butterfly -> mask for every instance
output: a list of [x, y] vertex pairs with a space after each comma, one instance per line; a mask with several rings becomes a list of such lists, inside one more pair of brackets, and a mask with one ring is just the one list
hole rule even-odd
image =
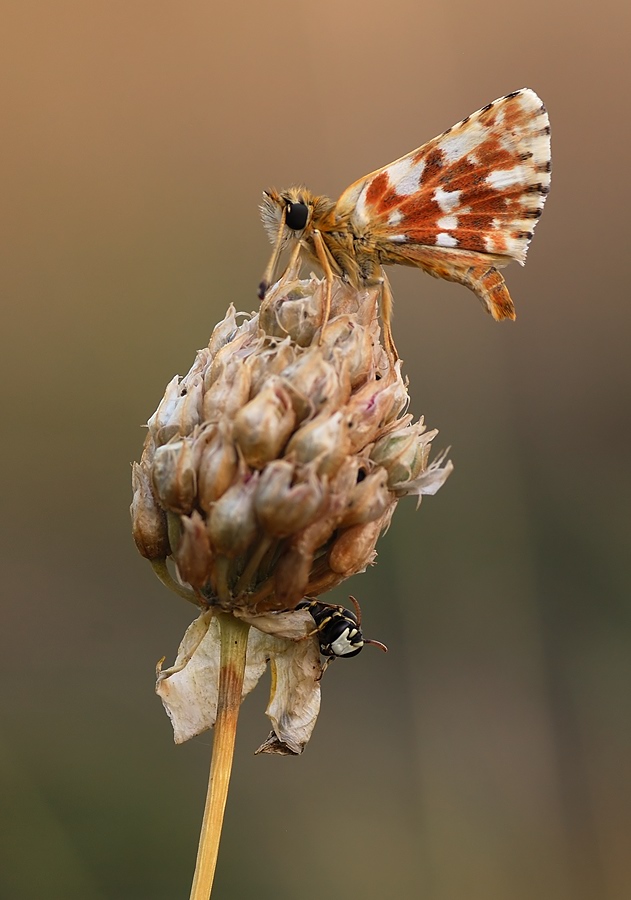
[[328, 284], [324, 325], [329, 318], [332, 276], [342, 276], [356, 288], [381, 285], [382, 313], [386, 344], [394, 360], [398, 358], [391, 331], [392, 295], [383, 266], [397, 264], [418, 267], [431, 275], [468, 286], [495, 320], [515, 319], [515, 307], [499, 269], [515, 259], [523, 265], [534, 228], [542, 211], [550, 186], [550, 126], [545, 106], [533, 90], [523, 89], [508, 94], [487, 105], [412, 152], [352, 183], [336, 201], [314, 194], [302, 186], [264, 192], [260, 215], [274, 249], [258, 293], [262, 300], [274, 278], [281, 251], [292, 246], [291, 266], [302, 252], [320, 264]]

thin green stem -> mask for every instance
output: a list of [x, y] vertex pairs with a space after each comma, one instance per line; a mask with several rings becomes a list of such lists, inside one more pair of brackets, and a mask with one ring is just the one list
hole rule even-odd
[[154, 571], [163, 584], [179, 596], [184, 598], [198, 607], [201, 606], [199, 597], [192, 591], [184, 587], [176, 582], [171, 575], [167, 566], [166, 559], [155, 559], [150, 561]]

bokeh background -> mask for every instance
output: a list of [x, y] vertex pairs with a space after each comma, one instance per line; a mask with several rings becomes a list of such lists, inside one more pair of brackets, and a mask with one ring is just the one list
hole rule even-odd
[[423, 0], [220, 3], [203, 0], [4, 0], [2, 12], [2, 236], [2, 676], [0, 900], [137, 900], [188, 897], [212, 741], [209, 734], [177, 749], [152, 681], [156, 660], [173, 657], [192, 610], [161, 586], [133, 546], [129, 531], [130, 461], [139, 456], [145, 423], [175, 371], [183, 375], [230, 302], [249, 310], [269, 251], [256, 211], [262, 188], [302, 182], [335, 198], [351, 181], [417, 146], [490, 100], [526, 85], [538, 90], [551, 114], [554, 165], [552, 191], [525, 269], [511, 265], [506, 276], [518, 310], [518, 322], [495, 325], [468, 291], [409, 270], [391, 271], [396, 303], [395, 335], [411, 384], [413, 411], [441, 430], [436, 446], [451, 445], [455, 472], [436, 498], [403, 503], [381, 544], [378, 565], [332, 596], [343, 603], [351, 590], [363, 603], [365, 632], [391, 646], [336, 665], [326, 674], [322, 714], [302, 759], [253, 757], [267, 730], [263, 686], [244, 705], [216, 888], [217, 898], [422, 898], [426, 900], [620, 900], [631, 896], [631, 627], [629, 559], [630, 326], [629, 277], [629, 6], [622, 0], [597, 3], [428, 3]]

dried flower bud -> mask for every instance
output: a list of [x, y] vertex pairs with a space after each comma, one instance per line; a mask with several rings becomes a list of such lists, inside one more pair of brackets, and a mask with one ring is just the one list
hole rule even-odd
[[385, 468], [388, 473], [388, 483], [390, 487], [410, 480], [416, 477], [426, 465], [429, 452], [429, 444], [437, 431], [426, 432], [422, 419], [419, 423], [391, 432], [376, 442], [371, 452], [371, 459]]
[[392, 495], [388, 488], [388, 477], [385, 469], [379, 468], [372, 472], [362, 480], [357, 483], [349, 498], [347, 509], [339, 526], [346, 528], [352, 525], [364, 524], [380, 517], [392, 502]]
[[181, 521], [182, 532], [175, 558], [176, 563], [182, 580], [188, 583], [193, 587], [199, 589], [203, 588], [209, 580], [211, 572], [211, 554], [210, 543], [203, 518], [197, 511], [193, 511], [190, 517], [182, 516]]
[[134, 463], [132, 470], [132, 483], [133, 497], [130, 509], [132, 520], [132, 533], [138, 550], [146, 559], [165, 559], [170, 552], [165, 511], [158, 503], [152, 489], [150, 475], [142, 464]]
[[238, 355], [229, 357], [230, 346], [224, 348], [225, 357], [219, 373], [218, 369], [213, 370], [214, 380], [208, 377], [203, 402], [203, 414], [205, 422], [219, 422], [235, 415], [249, 399], [251, 384], [251, 374], [249, 368]]
[[330, 349], [339, 366], [343, 363], [347, 366], [351, 388], [355, 388], [365, 382], [375, 372], [375, 362], [372, 351], [378, 342], [378, 334], [376, 328], [359, 327], [355, 317], [348, 315], [338, 317], [327, 323], [322, 333], [322, 345]]
[[304, 468], [298, 476], [294, 465], [284, 460], [276, 460], [268, 465], [262, 473], [258, 485], [255, 498], [255, 510], [260, 523], [268, 533], [276, 537], [286, 537], [304, 528], [313, 521], [324, 503], [324, 486], [316, 476], [312, 468]]
[[[258, 352], [250, 355], [245, 363], [250, 370], [251, 384], [251, 395], [254, 396], [259, 393], [261, 389], [271, 376], [281, 374], [292, 364], [296, 357], [296, 348], [287, 337], [283, 342], [262, 346]], [[294, 386], [286, 379], [288, 387], [291, 391], [295, 390]]]
[[208, 349], [212, 358], [216, 356], [219, 352], [234, 336], [237, 330], [236, 315], [236, 311], [234, 305], [230, 304], [225, 317], [222, 321], [215, 326], [208, 345]]
[[296, 418], [289, 393], [282, 379], [274, 375], [255, 398], [242, 407], [235, 417], [233, 433], [247, 464], [258, 470], [279, 455], [292, 432]]
[[187, 514], [191, 512], [195, 502], [197, 482], [197, 464], [200, 448], [195, 447], [191, 439], [187, 438], [177, 441], [172, 441], [156, 449], [153, 464], [153, 483], [157, 496], [164, 508], [180, 514]]
[[349, 427], [351, 452], [361, 450], [374, 439], [375, 434], [379, 434], [382, 427], [389, 422], [391, 413], [397, 397], [398, 387], [396, 383], [386, 386], [379, 382], [368, 382], [355, 393], [347, 405], [345, 410]]
[[328, 563], [333, 572], [347, 577], [352, 573], [361, 572], [373, 561], [376, 555], [375, 546], [377, 539], [390, 520], [396, 502], [393, 502], [380, 518], [366, 523], [355, 525], [342, 531], [333, 545], [329, 554]]
[[255, 538], [258, 528], [254, 507], [254, 498], [258, 483], [258, 473], [253, 473], [244, 481], [239, 481], [231, 486], [212, 507], [208, 521], [208, 531], [212, 547], [215, 552], [231, 559], [239, 556], [245, 552]]
[[290, 335], [294, 343], [301, 347], [307, 347], [311, 344], [318, 325], [318, 317], [321, 312], [319, 298], [299, 281], [295, 281], [287, 286], [282, 302], [264, 306], [260, 315], [260, 324], [266, 334], [281, 338]]
[[339, 411], [332, 414], [324, 413], [303, 425], [293, 436], [287, 446], [287, 456], [304, 465], [316, 461], [318, 474], [332, 476], [338, 469], [349, 452], [350, 442], [349, 429], [346, 423], [344, 413]]
[[220, 498], [234, 481], [238, 467], [238, 458], [234, 442], [224, 435], [220, 427], [215, 427], [200, 457], [198, 476], [198, 500], [201, 507], [206, 513], [210, 511], [212, 504]]
[[152, 437], [156, 445], [164, 443], [177, 433], [177, 425], [171, 424], [174, 418], [174, 412], [179, 401], [179, 388], [180, 378], [176, 375], [168, 384], [163, 397], [158, 407], [155, 412], [148, 421], [147, 426]]
[[348, 373], [344, 362], [337, 371], [332, 363], [326, 360], [319, 345], [305, 352], [286, 368], [282, 373], [292, 392], [292, 396], [299, 422], [308, 416], [315, 415], [326, 406], [329, 409], [335, 409], [344, 404], [350, 395], [351, 388]]

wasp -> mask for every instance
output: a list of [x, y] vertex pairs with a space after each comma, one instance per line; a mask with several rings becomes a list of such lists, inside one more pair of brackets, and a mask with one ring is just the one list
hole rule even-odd
[[313, 599], [307, 599], [299, 603], [295, 609], [307, 609], [314, 620], [316, 627], [307, 637], [317, 633], [319, 641], [320, 652], [326, 659], [322, 674], [335, 658], [356, 656], [367, 644], [375, 645], [387, 653], [387, 647], [380, 641], [364, 639], [361, 629], [361, 608], [355, 597], [349, 596], [356, 612], [354, 612], [340, 605], [327, 604]]

